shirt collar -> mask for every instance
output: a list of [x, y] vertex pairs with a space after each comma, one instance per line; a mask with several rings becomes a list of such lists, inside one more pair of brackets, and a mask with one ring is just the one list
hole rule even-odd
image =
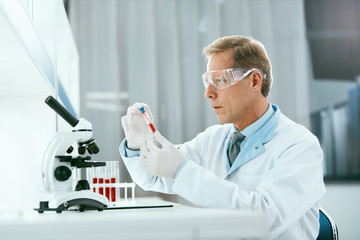
[[[253, 123], [247, 127], [242, 131], [240, 132], [247, 138], [249, 138], [263, 126], [270, 118], [274, 113], [275, 112], [273, 108], [270, 103], [267, 110], [258, 120], [257, 120]], [[239, 132], [235, 127], [233, 124], [232, 128], [232, 132]]]

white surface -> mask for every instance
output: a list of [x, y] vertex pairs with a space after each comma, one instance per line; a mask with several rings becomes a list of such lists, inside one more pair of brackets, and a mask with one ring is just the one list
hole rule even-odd
[[[1, 148], [0, 169], [0, 180], [3, 184], [0, 202], [0, 209], [28, 208], [32, 207], [42, 189], [41, 176], [41, 163], [47, 145], [55, 133], [57, 124], [54, 111], [44, 103], [45, 98], [50, 95], [57, 96], [56, 90], [49, 81], [54, 79], [57, 72], [61, 80], [70, 84], [63, 84], [66, 92], [75, 110], [79, 110], [79, 99], [78, 53], [72, 38], [71, 32], [61, 0], [35, 0], [27, 1], [11, 0], [13, 1], [0, 0], [0, 105], [0, 144]], [[57, 41], [57, 52], [62, 52], [58, 55], [55, 50], [55, 29], [59, 30]], [[59, 119], [61, 131], [70, 127], [63, 127], [63, 120]], [[57, 20], [57, 28], [55, 28], [55, 20]], [[55, 12], [55, 3], [57, 7]]]
[[[237, 239], [253, 237], [257, 239], [263, 239], [265, 234], [264, 229], [265, 222], [262, 216], [254, 214], [241, 212], [234, 210], [223, 210], [192, 208], [179, 205], [173, 205], [175, 207], [165, 208], [111, 210], [100, 212], [95, 211], [75, 212], [64, 212], [60, 214], [49, 212], [42, 214], [30, 210], [17, 212], [13, 211], [0, 214], [0, 235], [1, 239], [32, 239], [36, 240], [47, 239], [100, 239], [104, 240], [111, 239]], [[137, 199], [140, 201], [149, 203], [149, 199]]]
[[42, 189], [41, 172], [41, 165], [43, 156], [48, 143], [55, 132], [55, 114], [44, 102], [45, 96], [38, 97], [24, 97], [22, 98], [0, 97], [0, 107], [1, 111], [0, 118], [0, 144], [1, 148], [0, 169], [0, 180], [3, 184], [1, 188], [0, 209], [27, 208], [32, 207], [38, 196], [38, 192]]

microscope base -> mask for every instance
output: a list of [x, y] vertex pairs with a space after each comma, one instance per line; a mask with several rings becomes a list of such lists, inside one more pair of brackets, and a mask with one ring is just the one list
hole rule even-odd
[[[38, 213], [43, 213], [46, 211], [55, 211], [58, 213], [62, 213], [62, 211], [78, 211], [83, 212], [86, 210], [94, 210], [103, 211], [107, 206], [100, 202], [93, 199], [79, 198], [80, 199], [75, 199], [67, 201], [60, 205], [56, 208], [50, 208], [48, 207], [48, 203], [49, 202], [45, 201], [40, 202], [40, 207], [33, 210], [38, 211]], [[78, 208], [73, 208], [73, 207], [77, 207]]]
[[109, 203], [107, 198], [101, 195], [94, 193], [90, 191], [75, 191], [77, 192], [72, 192], [60, 194], [52, 200], [48, 201], [40, 201], [40, 207], [33, 210], [43, 213], [46, 211], [55, 211], [60, 214], [62, 211], [78, 211], [82, 212], [86, 210], [96, 210], [101, 211], [108, 207], [108, 203]]

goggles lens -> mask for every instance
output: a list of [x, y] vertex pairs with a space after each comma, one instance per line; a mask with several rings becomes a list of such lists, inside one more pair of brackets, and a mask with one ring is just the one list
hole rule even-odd
[[261, 71], [255, 68], [253, 68], [247, 71], [244, 70], [239, 68], [230, 68], [232, 69], [228, 69], [212, 71], [207, 72], [202, 75], [202, 79], [205, 87], [206, 89], [210, 84], [219, 89], [223, 89], [231, 86], [235, 84], [241, 80], [245, 78], [251, 73], [254, 71], [259, 71], [261, 74]]

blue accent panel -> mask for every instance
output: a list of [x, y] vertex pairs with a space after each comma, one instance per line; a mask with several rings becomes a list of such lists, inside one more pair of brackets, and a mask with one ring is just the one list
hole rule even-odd
[[61, 83], [61, 81], [58, 81], [58, 94], [63, 103], [65, 108], [75, 117], [78, 118], [78, 117], [68, 97]]

